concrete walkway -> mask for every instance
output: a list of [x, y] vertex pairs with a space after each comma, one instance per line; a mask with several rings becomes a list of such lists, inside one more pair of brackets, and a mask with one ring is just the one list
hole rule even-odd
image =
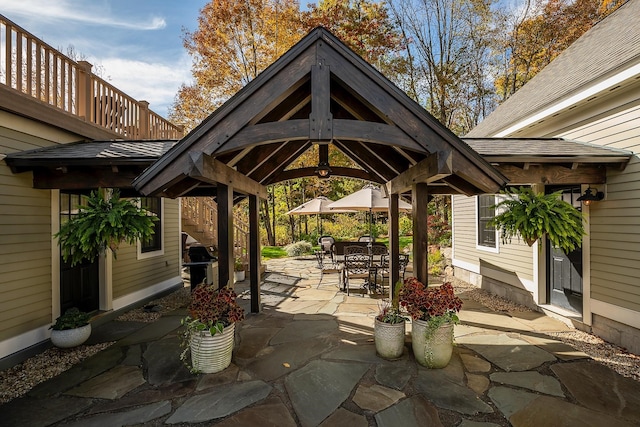
[[[263, 313], [249, 316], [239, 324], [232, 365], [219, 374], [193, 375], [180, 363], [177, 330], [185, 311], [179, 310], [151, 324], [113, 321], [94, 329], [91, 343], [117, 340], [116, 344], [62, 374], [34, 388], [27, 396], [0, 406], [0, 424], [10, 426], [115, 426], [134, 425], [157, 426], [325, 426], [329, 427], [492, 426], [640, 426], [640, 383], [620, 376], [567, 345], [549, 338], [544, 332], [564, 330], [566, 325], [538, 313], [496, 313], [466, 298], [455, 333], [457, 343], [452, 361], [446, 369], [430, 370], [416, 364], [410, 350], [410, 335], [402, 359], [390, 362], [376, 356], [373, 340], [373, 320], [378, 308], [378, 299], [356, 295], [347, 296], [337, 289], [337, 274], [325, 274], [319, 285], [320, 274], [312, 260], [270, 260], [262, 287]], [[250, 304], [246, 283], [238, 283], [244, 305]]]

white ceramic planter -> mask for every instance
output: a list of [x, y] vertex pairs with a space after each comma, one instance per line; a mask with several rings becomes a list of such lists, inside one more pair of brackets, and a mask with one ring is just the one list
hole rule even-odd
[[392, 324], [382, 322], [375, 318], [374, 331], [374, 336], [376, 351], [379, 356], [385, 359], [393, 360], [401, 357], [404, 351], [405, 339], [406, 322]]
[[51, 341], [54, 346], [61, 348], [69, 348], [78, 346], [84, 343], [91, 335], [91, 324], [84, 325], [86, 326], [73, 329], [61, 330], [51, 330]]
[[245, 280], [245, 271], [234, 271], [234, 282], [242, 281]]
[[414, 320], [412, 323], [412, 347], [415, 358], [420, 364], [429, 368], [443, 368], [447, 366], [451, 358], [453, 350], [453, 323], [446, 323], [436, 330], [428, 339], [426, 335], [428, 322], [420, 320]]
[[209, 331], [205, 331], [195, 334], [191, 338], [190, 345], [192, 364], [194, 371], [205, 373], [215, 373], [223, 370], [230, 365], [234, 343], [235, 323], [224, 328], [223, 333], [218, 333], [212, 336]]

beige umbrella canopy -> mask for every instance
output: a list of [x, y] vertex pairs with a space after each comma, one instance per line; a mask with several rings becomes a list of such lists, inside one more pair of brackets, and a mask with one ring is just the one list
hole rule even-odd
[[[334, 202], [329, 205], [329, 209], [334, 212], [341, 209], [356, 210], [361, 210], [373, 212], [387, 212], [389, 207], [389, 199], [384, 196], [379, 188], [371, 185], [368, 185], [360, 190]], [[411, 212], [412, 207], [409, 203], [399, 200], [399, 211], [404, 212]]]
[[[288, 215], [298, 215], [329, 214], [354, 212], [354, 210], [338, 209], [330, 209], [329, 206], [333, 201], [324, 196], [319, 196], [296, 207], [286, 213]], [[322, 236], [322, 222], [320, 217], [320, 233]]]
[[[369, 221], [370, 237], [372, 233], [373, 212], [387, 212], [389, 207], [389, 198], [385, 198], [378, 187], [371, 185], [367, 185], [360, 190], [342, 198], [337, 201], [330, 204], [329, 207], [331, 210], [340, 209], [345, 209], [365, 211], [369, 211]], [[412, 205], [399, 199], [398, 203], [399, 211], [404, 212], [412, 212]]]

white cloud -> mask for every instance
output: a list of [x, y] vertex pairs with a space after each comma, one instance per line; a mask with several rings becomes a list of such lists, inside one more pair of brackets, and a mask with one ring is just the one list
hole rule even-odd
[[84, 2], [77, 2], [73, 0], [0, 0], [0, 8], [5, 15], [13, 15], [30, 18], [35, 14], [41, 19], [60, 21], [74, 20], [81, 23], [136, 30], [158, 30], [166, 27], [166, 22], [164, 18], [152, 16], [142, 20], [128, 19], [119, 15], [114, 16], [108, 8], [102, 8], [95, 5], [88, 5]]
[[104, 68], [105, 74], [104, 79], [117, 88], [138, 101], [145, 100], [150, 103], [150, 109], [166, 118], [168, 108], [173, 101], [180, 85], [191, 81], [191, 62], [187, 55], [170, 64], [160, 63], [155, 63], [119, 58], [111, 58], [98, 60], [90, 57], [89, 62], [93, 60]]

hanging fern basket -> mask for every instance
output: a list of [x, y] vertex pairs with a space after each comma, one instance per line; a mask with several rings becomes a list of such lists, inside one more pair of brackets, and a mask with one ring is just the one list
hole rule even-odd
[[102, 189], [92, 192], [86, 201], [86, 205], [78, 206], [78, 213], [65, 223], [61, 225], [60, 230], [55, 236], [58, 240], [64, 260], [73, 266], [85, 259], [94, 260], [109, 247], [115, 255], [119, 245], [123, 242], [135, 244], [138, 239], [142, 240], [147, 239], [154, 233], [154, 223], [157, 219], [144, 209], [138, 207], [134, 200], [121, 199], [117, 190], [111, 191]]
[[559, 248], [568, 253], [581, 246], [583, 237], [585, 233], [582, 213], [570, 204], [561, 199], [561, 191], [550, 194], [536, 194], [531, 188], [521, 187], [502, 191], [506, 198], [495, 206], [496, 212], [500, 212], [491, 223], [500, 230], [503, 243], [509, 243], [513, 237], [520, 236], [530, 247], [541, 237], [546, 236], [554, 247]]

